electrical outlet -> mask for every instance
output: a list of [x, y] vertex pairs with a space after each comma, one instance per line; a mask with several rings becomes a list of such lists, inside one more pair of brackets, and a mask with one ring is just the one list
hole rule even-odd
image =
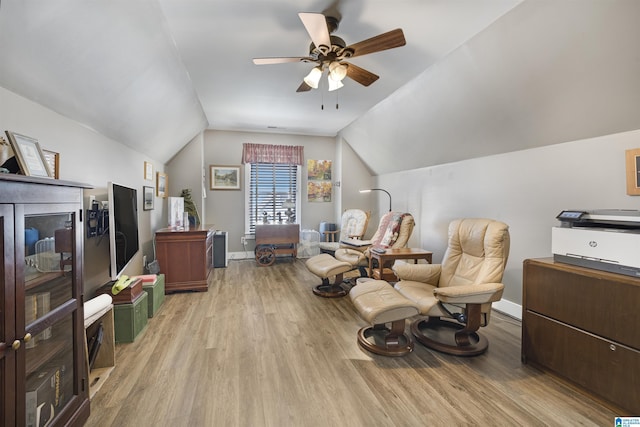
[[240, 241], [242, 245], [245, 245], [246, 243], [246, 238], [245, 236], [241, 236]]
[[143, 268], [146, 268], [147, 266], [147, 256], [145, 255], [144, 254], [142, 259], [143, 261]]

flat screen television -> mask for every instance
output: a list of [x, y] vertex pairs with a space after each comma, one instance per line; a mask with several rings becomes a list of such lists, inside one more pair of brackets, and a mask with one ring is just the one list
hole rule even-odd
[[112, 280], [117, 280], [139, 249], [138, 224], [137, 190], [111, 182], [108, 185], [109, 234], [110, 254], [110, 276]]

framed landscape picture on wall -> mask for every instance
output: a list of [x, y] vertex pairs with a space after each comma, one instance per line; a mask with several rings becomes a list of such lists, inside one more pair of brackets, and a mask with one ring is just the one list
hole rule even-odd
[[165, 173], [157, 172], [156, 179], [156, 193], [157, 197], [167, 198], [168, 184], [168, 177]]
[[210, 190], [240, 190], [241, 180], [241, 176], [240, 172], [241, 166], [234, 166], [212, 165], [210, 167]]
[[319, 160], [307, 159], [307, 176], [308, 180], [307, 185], [307, 196], [308, 202], [331, 202], [332, 190], [332, 160]]

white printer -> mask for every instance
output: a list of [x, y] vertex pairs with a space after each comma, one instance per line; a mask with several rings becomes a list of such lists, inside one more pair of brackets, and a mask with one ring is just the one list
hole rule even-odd
[[565, 210], [556, 217], [560, 222], [560, 226], [552, 228], [552, 252], [555, 261], [622, 274], [635, 277], [640, 277], [640, 210], [595, 210], [591, 211]]

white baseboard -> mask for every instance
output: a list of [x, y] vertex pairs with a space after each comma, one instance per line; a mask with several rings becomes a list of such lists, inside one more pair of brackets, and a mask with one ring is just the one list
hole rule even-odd
[[507, 300], [503, 299], [499, 301], [492, 304], [492, 308], [498, 311], [522, 321], [522, 306]]
[[227, 259], [230, 260], [254, 259], [254, 255], [252, 251], [242, 251], [238, 252], [229, 252], [227, 255]]

